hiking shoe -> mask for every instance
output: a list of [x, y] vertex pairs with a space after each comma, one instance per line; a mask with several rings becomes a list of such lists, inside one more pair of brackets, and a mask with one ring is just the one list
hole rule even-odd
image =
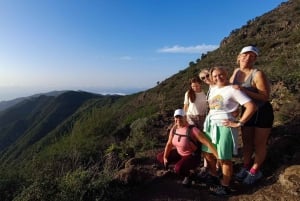
[[189, 177], [185, 177], [183, 181], [182, 182], [183, 185], [186, 186], [190, 185], [191, 182]]
[[251, 174], [250, 172], [247, 172], [247, 175], [243, 181], [244, 184], [248, 184], [249, 185], [253, 184], [258, 181], [258, 180], [262, 178], [262, 176], [263, 176], [261, 171], [259, 171], [255, 174]]
[[218, 186], [212, 187], [210, 189], [210, 193], [214, 195], [221, 196], [229, 196], [231, 192], [230, 191], [229, 187], [221, 185], [216, 185]]
[[239, 181], [243, 181], [246, 177], [248, 175], [247, 170], [246, 168], [242, 167], [239, 172], [235, 175], [235, 179]]

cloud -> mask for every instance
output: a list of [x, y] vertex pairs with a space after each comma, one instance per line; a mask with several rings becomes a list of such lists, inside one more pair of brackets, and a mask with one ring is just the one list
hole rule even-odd
[[216, 45], [209, 45], [201, 44], [203, 45], [199, 45], [193, 46], [185, 47], [177, 45], [175, 45], [172, 47], [164, 47], [160, 49], [158, 49], [158, 52], [163, 53], [192, 53], [192, 54], [196, 53], [200, 54], [203, 53], [207, 53], [208, 51], [212, 51], [218, 48], [220, 46]]

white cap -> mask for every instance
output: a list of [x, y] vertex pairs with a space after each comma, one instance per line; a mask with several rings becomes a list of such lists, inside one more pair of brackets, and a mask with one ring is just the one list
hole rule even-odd
[[256, 54], [258, 57], [258, 49], [256, 47], [252, 46], [247, 46], [243, 48], [240, 53], [241, 54], [248, 52], [252, 52]]
[[175, 109], [174, 116], [174, 117], [177, 116], [185, 116], [185, 113], [183, 109], [177, 109], [176, 111]]

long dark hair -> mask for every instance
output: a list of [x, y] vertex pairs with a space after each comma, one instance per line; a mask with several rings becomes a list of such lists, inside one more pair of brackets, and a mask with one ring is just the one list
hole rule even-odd
[[194, 83], [199, 83], [201, 86], [201, 81], [199, 77], [200, 76], [196, 76], [190, 79], [190, 87], [188, 91], [188, 97], [192, 103], [194, 102], [196, 98], [196, 94], [194, 90], [192, 89], [191, 84]]

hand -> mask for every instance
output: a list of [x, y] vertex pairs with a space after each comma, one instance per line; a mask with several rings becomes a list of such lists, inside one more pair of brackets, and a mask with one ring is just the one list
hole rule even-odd
[[231, 121], [227, 119], [228, 120], [225, 120], [222, 122], [224, 126], [229, 127], [235, 128], [240, 127], [240, 126], [239, 122], [237, 122]]
[[164, 166], [166, 170], [168, 167], [168, 161], [166, 157], [164, 157], [163, 161], [164, 159]]
[[242, 92], [243, 88], [241, 85], [233, 85], [231, 86], [235, 89], [241, 90]]

